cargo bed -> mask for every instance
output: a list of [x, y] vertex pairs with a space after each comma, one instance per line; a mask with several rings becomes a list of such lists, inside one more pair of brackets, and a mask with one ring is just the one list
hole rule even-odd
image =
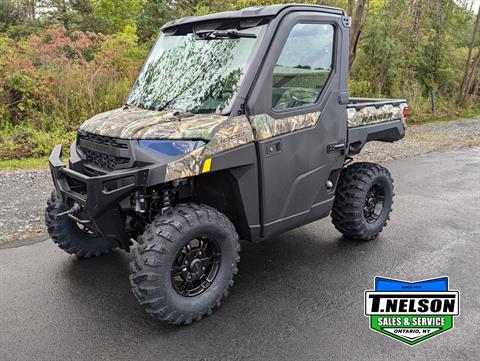
[[362, 98], [350, 98], [347, 108], [348, 138], [348, 153], [351, 155], [359, 153], [365, 144], [370, 141], [392, 142], [403, 138], [405, 133], [406, 118], [408, 115], [408, 109], [406, 100], [402, 99], [384, 99]]

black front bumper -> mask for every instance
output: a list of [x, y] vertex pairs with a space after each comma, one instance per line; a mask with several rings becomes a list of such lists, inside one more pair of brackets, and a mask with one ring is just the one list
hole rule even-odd
[[66, 167], [62, 160], [62, 147], [59, 143], [53, 150], [49, 159], [49, 165], [55, 187], [62, 197], [64, 204], [68, 207], [76, 201], [82, 208], [82, 218], [88, 222], [100, 233], [103, 238], [110, 240], [119, 246], [128, 249], [131, 240], [125, 230], [125, 223], [120, 210], [119, 203], [131, 194], [146, 187], [150, 167], [144, 167], [115, 171], [105, 175], [89, 176]]

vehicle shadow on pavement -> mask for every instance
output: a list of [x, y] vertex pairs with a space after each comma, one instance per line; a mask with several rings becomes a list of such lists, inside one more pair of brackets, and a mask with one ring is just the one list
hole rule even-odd
[[[205, 329], [211, 329], [211, 325], [218, 327], [230, 327], [236, 324], [240, 327], [246, 323], [268, 324], [273, 317], [284, 317], [289, 308], [307, 308], [320, 315], [328, 312], [332, 292], [338, 292], [338, 287], [351, 281], [349, 275], [361, 267], [362, 257], [377, 247], [380, 240], [369, 243], [358, 243], [340, 237], [333, 231], [321, 232], [325, 226], [314, 225], [300, 228], [257, 244], [242, 242], [240, 269], [229, 297], [220, 309], [211, 316], [188, 327], [167, 325], [150, 317], [137, 302], [131, 291], [129, 280], [129, 267], [130, 255], [120, 251], [114, 251], [109, 255], [87, 260], [71, 257], [64, 262], [63, 272], [70, 302], [89, 313], [91, 325], [98, 328], [112, 327], [121, 323], [123, 328], [127, 323], [143, 333], [162, 335], [174, 334], [179, 331]], [[343, 269], [333, 282], [332, 271], [337, 271], [340, 263]], [[283, 321], [287, 327], [290, 321], [287, 316]], [[356, 259], [355, 265], [348, 265], [351, 259]], [[350, 302], [338, 297], [336, 302]], [[368, 262], [368, 257], [363, 257], [364, 262]]]
[[[134, 321], [149, 324], [162, 328], [163, 324], [155, 322], [155, 320], [145, 313], [134, 297], [130, 288], [129, 275], [129, 270], [130, 254], [118, 250], [114, 250], [110, 254], [90, 259], [83, 259], [72, 256], [65, 262], [64, 275], [66, 279], [66, 285], [70, 287], [70, 301], [76, 303], [84, 305], [89, 304], [92, 311], [99, 317], [94, 319], [109, 322], [108, 318], [113, 316], [120, 319], [124, 322]], [[170, 329], [166, 326], [165, 330]]]

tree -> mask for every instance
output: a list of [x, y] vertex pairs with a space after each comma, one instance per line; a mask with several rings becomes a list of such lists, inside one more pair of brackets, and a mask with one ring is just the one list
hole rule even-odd
[[475, 24], [469, 46], [469, 48], [464, 74], [460, 88], [457, 101], [457, 105], [464, 105], [469, 93], [472, 84], [475, 78], [476, 70], [479, 64], [480, 60], [480, 48], [478, 55], [475, 59], [472, 65], [472, 56], [478, 34], [480, 30], [480, 5], [479, 7]]
[[121, 31], [128, 25], [134, 25], [137, 15], [145, 2], [145, 0], [91, 0], [94, 7], [94, 15], [103, 19], [109, 27], [109, 33], [113, 33]]
[[[178, 0], [176, 1], [172, 1], [173, 6], [180, 17], [189, 16], [193, 15], [197, 12], [199, 5], [207, 5], [208, 9], [213, 9], [218, 8], [218, 3], [214, 1], [210, 1], [205, 4], [200, 4], [203, 2], [200, 0]], [[221, 3], [221, 7], [225, 7], [225, 3]]]
[[26, 0], [22, 1], [16, 0], [2, 0], [0, 3], [0, 24], [9, 25], [14, 25], [19, 24], [30, 21], [35, 19], [36, 7], [36, 0]]
[[52, 17], [61, 22], [66, 29], [70, 29], [70, 24], [73, 14], [71, 7], [71, 2], [67, 0], [48, 0], [48, 4], [49, 8], [56, 9], [52, 13]]
[[137, 25], [137, 32], [140, 42], [146, 42], [157, 36], [162, 25], [173, 17], [173, 12], [168, 3], [164, 0], [147, 0], [143, 6], [136, 19]]
[[[352, 10], [355, 6], [355, 10], [354, 14], [351, 14], [352, 18], [352, 24], [350, 34], [349, 59], [349, 68], [351, 69], [356, 56], [358, 43], [363, 26], [363, 22], [365, 11], [365, 6], [368, 0], [349, 0], [349, 4], [348, 8]], [[356, 7], [355, 5], [356, 1]]]
[[107, 24], [104, 20], [94, 15], [94, 11], [95, 9], [92, 0], [70, 0], [70, 7], [73, 15], [71, 18], [72, 25], [76, 30], [85, 31], [92, 31], [98, 33], [109, 33]]

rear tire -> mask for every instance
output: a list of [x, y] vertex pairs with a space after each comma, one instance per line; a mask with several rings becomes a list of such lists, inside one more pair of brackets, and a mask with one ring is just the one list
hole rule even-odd
[[377, 164], [364, 162], [362, 163], [355, 163], [349, 166], [342, 171], [337, 188], [331, 215], [334, 226], [346, 237], [357, 240], [368, 241], [376, 238], [386, 225], [390, 215], [392, 208], [394, 193], [393, 179], [387, 169]]
[[82, 231], [81, 225], [77, 225], [73, 220], [66, 216], [56, 217], [57, 214], [67, 210], [64, 205], [61, 196], [55, 189], [47, 202], [47, 206], [45, 212], [45, 222], [50, 236], [54, 242], [64, 251], [82, 258], [89, 258], [98, 256], [109, 253], [115, 246], [110, 242], [90, 232], [85, 228]]
[[166, 321], [172, 324], [189, 324], [211, 314], [228, 295], [228, 290], [233, 284], [233, 276], [238, 273], [237, 264], [240, 259], [239, 255], [240, 247], [237, 234], [232, 224], [227, 217], [212, 207], [199, 204], [186, 204], [176, 206], [170, 213], [157, 216], [155, 220], [147, 226], [137, 245], [133, 250], [133, 259], [130, 265], [131, 270], [130, 281], [134, 295], [147, 312], [158, 320]]

